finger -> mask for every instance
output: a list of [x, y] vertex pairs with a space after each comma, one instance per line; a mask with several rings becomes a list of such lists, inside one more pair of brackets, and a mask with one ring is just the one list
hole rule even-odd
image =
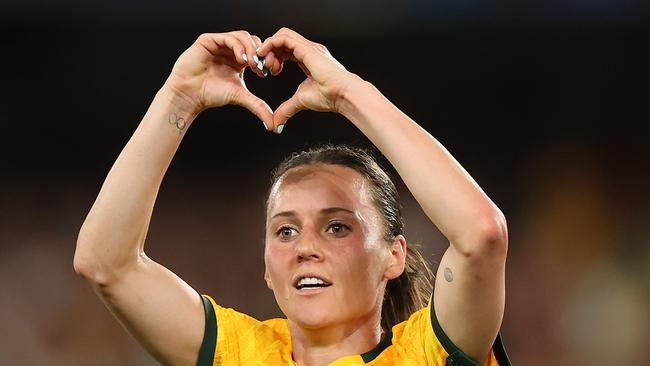
[[298, 99], [295, 93], [291, 98], [282, 103], [275, 111], [273, 114], [273, 120], [274, 132], [279, 134], [283, 131], [284, 125], [288, 119], [297, 113], [305, 108], [302, 104]]
[[282, 27], [278, 32], [287, 34], [293, 37], [294, 38], [301, 39], [306, 41], [310, 41], [303, 36], [299, 33], [294, 30], [287, 27]]
[[242, 54], [242, 58], [246, 60], [247, 64], [258, 76], [263, 77], [263, 73], [258, 68], [258, 57], [256, 52], [257, 46], [254, 39], [247, 31], [242, 30], [229, 33], [239, 40], [242, 44], [245, 50], [245, 58]]
[[[268, 62], [268, 60], [257, 55], [257, 51], [261, 45], [262, 43], [261, 39], [257, 36], [252, 35], [252, 38], [255, 49], [256, 54], [254, 55], [253, 59], [256, 63], [256, 68], [255, 72], [259, 75], [263, 77], [267, 77], [270, 70], [267, 66]], [[260, 70], [259, 65], [260, 61], [262, 63], [262, 67]]]
[[[296, 44], [291, 45], [287, 42], [283, 44], [276, 41], [279, 39], [286, 38], [285, 41], [292, 40], [295, 42], [309, 43], [309, 41], [305, 38], [296, 32], [288, 28], [284, 27], [277, 31], [273, 36], [266, 39], [263, 43], [261, 48], [263, 49], [264, 55], [268, 52], [268, 47], [277, 48], [284, 46], [293, 50]], [[270, 42], [274, 46], [267, 46]]]
[[[307, 46], [305, 40], [295, 37], [293, 33], [287, 32], [283, 28], [271, 37], [266, 39], [258, 51], [258, 55], [265, 57], [269, 51], [279, 49], [294, 54], [298, 51], [302, 57], [304, 52], [300, 52], [300, 49]], [[298, 55], [295, 56], [299, 58]]]
[[284, 48], [277, 48], [272, 50], [265, 54], [264, 60], [266, 61], [265, 65], [271, 73], [272, 75], [276, 76], [282, 72], [285, 61], [290, 60], [294, 61], [296, 60], [291, 50]]
[[[198, 37], [196, 43], [213, 56], [222, 56], [230, 54], [231, 56], [235, 58], [240, 65], [248, 64], [241, 55], [245, 53], [244, 45], [236, 38], [230, 34], [214, 33], [204, 33]], [[230, 51], [224, 52], [224, 49], [229, 49]]]
[[283, 56], [287, 55], [293, 61], [299, 64], [307, 76], [312, 75], [306, 63], [306, 57], [309, 53], [322, 54], [323, 52], [322, 47], [318, 44], [308, 41], [303, 38], [296, 38], [291, 34], [284, 33], [282, 34], [278, 34], [264, 41], [262, 47], [258, 50], [258, 54], [266, 56], [269, 52], [278, 50]]
[[262, 122], [265, 128], [268, 130], [273, 127], [273, 112], [266, 102], [253, 94], [245, 88], [242, 87], [233, 97], [232, 104], [241, 106], [247, 109], [257, 116]]
[[269, 70], [273, 76], [277, 76], [281, 71], [283, 67], [283, 61], [277, 58], [274, 52], [272, 51], [266, 55], [265, 60], [266, 61], [265, 65]]
[[262, 43], [261, 39], [257, 36], [255, 35], [253, 35], [251, 36], [254, 42], [254, 46], [256, 50], [262, 45]]

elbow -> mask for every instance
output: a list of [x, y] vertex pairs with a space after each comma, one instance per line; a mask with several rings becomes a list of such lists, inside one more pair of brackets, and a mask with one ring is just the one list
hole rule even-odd
[[92, 244], [92, 240], [86, 238], [80, 233], [77, 243], [73, 261], [73, 266], [75, 273], [89, 282], [94, 285], [107, 285], [110, 281], [110, 271], [105, 270], [108, 268], [96, 251]]
[[77, 249], [74, 256], [73, 263], [74, 272], [95, 287], [104, 288], [108, 286], [115, 281], [116, 273], [107, 269], [106, 265], [92, 255]]
[[77, 240], [77, 245], [73, 261], [73, 268], [76, 273], [87, 281], [94, 287], [101, 289], [105, 289], [120, 281], [126, 273], [143, 260], [147, 260], [143, 252], [139, 255], [124, 255], [116, 256], [109, 250], [100, 254], [96, 251], [103, 249], [95, 248], [86, 240]]
[[485, 255], [501, 257], [505, 258], [507, 253], [508, 241], [508, 236], [507, 223], [504, 215], [499, 210], [493, 214], [486, 217], [481, 224], [476, 242], [477, 242], [477, 251]]
[[89, 252], [87, 243], [78, 238], [75, 252], [73, 262], [73, 266], [75, 273], [81, 277], [86, 279], [90, 281], [97, 276], [97, 262]]
[[507, 254], [508, 242], [507, 222], [503, 214], [497, 210], [496, 212], [485, 215], [480, 219], [475, 228], [464, 240], [463, 252], [465, 256], [477, 259], [484, 259], [489, 258], [505, 260]]
[[91, 262], [86, 258], [85, 258], [76, 251], [73, 261], [73, 267], [76, 274], [83, 278], [87, 279], [91, 278], [93, 273], [92, 268]]

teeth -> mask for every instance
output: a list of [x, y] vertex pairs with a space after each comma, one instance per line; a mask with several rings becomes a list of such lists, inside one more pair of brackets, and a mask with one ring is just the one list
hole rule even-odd
[[322, 279], [314, 277], [304, 277], [300, 279], [296, 285], [297, 290], [298, 289], [309, 288], [317, 288], [329, 286], [329, 285], [325, 283]]
[[298, 286], [311, 285], [324, 285], [325, 283], [321, 279], [314, 277], [304, 277], [306, 278], [302, 278], [298, 283]]

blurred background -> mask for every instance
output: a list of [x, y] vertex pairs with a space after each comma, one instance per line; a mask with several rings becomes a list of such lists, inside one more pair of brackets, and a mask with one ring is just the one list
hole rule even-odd
[[[0, 365], [152, 365], [156, 364], [118, 324], [85, 282], [74, 274], [72, 260], [78, 231], [106, 175], [177, 58], [201, 33], [245, 29], [264, 39], [285, 25], [324, 45], [347, 68], [375, 84], [386, 96], [440, 140], [472, 175], [507, 216], [510, 234], [506, 311], [501, 333], [514, 365], [649, 365], [650, 361], [650, 131], [650, 4], [646, 1], [424, 1], [233, 2], [196, 0], [170, 1], [53, 2], [36, 0], [0, 2], [2, 85], [0, 95], [2, 129], [0, 207]], [[344, 142], [369, 148], [367, 139], [339, 115], [303, 112], [290, 120], [281, 137], [266, 133], [256, 118], [241, 108], [227, 107], [202, 114], [187, 134], [161, 188], [147, 240], [147, 253], [202, 292], [212, 294], [220, 303], [263, 319], [281, 315], [263, 280], [263, 204], [271, 170], [288, 153], [322, 142]], [[448, 244], [428, 220], [396, 175], [403, 196], [409, 241], [421, 243], [435, 264]], [[275, 108], [293, 92], [304, 76], [295, 65], [287, 65], [282, 75], [262, 80], [250, 73], [246, 77], [249, 88]]]

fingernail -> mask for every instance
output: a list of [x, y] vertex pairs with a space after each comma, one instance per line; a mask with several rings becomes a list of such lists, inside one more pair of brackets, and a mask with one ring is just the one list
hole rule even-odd
[[263, 124], [265, 129], [268, 131], [268, 127], [264, 121], [262, 121]]
[[256, 55], [255, 56], [254, 54], [253, 59], [256, 63], [257, 64], [257, 68], [261, 71], [263, 71], [264, 70], [265, 60], [266, 59], [260, 58]]
[[257, 52], [261, 49], [261, 45], [260, 47], [256, 48], [256, 52]]
[[242, 57], [245, 62], [248, 62], [248, 58], [246, 54], [244, 53], [243, 52]]
[[263, 70], [262, 70], [265, 77], [269, 75], [270, 70], [268, 68], [264, 67], [263, 66]]
[[280, 125], [276, 127], [276, 132], [277, 134], [281, 134], [283, 130], [284, 126], [285, 125]]

